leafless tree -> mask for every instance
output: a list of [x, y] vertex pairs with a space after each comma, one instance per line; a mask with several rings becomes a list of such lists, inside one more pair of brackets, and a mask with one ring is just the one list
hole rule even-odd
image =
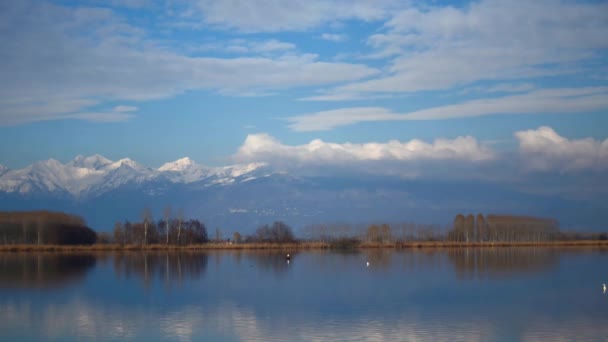
[[165, 227], [166, 243], [168, 246], [169, 242], [169, 236], [170, 228], [169, 223], [171, 215], [171, 208], [170, 206], [166, 206], [164, 210]]
[[182, 226], [183, 216], [184, 216], [182, 207], [179, 209], [178, 210], [177, 218], [178, 222], [178, 227], [177, 242], [178, 246], [181, 242], [181, 238]]
[[472, 239], [474, 230], [474, 217], [472, 214], [468, 214], [465, 220], [465, 241], [469, 243]]
[[149, 226], [152, 221], [152, 213], [149, 207], [145, 207], [142, 213], [143, 222], [144, 228], [144, 235], [143, 244], [147, 246], [148, 240], [148, 232]]

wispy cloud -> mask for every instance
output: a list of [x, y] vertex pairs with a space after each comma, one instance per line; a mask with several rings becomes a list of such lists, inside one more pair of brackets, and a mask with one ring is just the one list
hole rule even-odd
[[138, 109], [138, 107], [132, 106], [120, 105], [113, 108], [114, 113], [115, 112], [130, 112], [137, 111]]
[[458, 8], [447, 6], [415, 6], [396, 12], [384, 25], [385, 31], [371, 35], [366, 42], [373, 49], [369, 57], [389, 60], [388, 72], [380, 77], [343, 86], [336, 89], [345, 92], [412, 92], [424, 90], [448, 89], [484, 80], [511, 80], [570, 74], [590, 76], [590, 69], [585, 63], [602, 60], [597, 51], [608, 47], [608, 21], [604, 13], [608, 13], [608, 4], [604, 2], [568, 2], [553, 0], [527, 2], [483, 0]]
[[391, 0], [377, 0], [372, 2], [365, 0], [353, 0], [349, 1], [337, 0], [302, 0], [280, 1], [266, 0], [256, 1], [254, 6], [251, 1], [243, 0], [232, 1], [214, 0], [201, 0], [196, 3], [195, 10], [205, 23], [228, 29], [234, 29], [245, 32], [263, 32], [296, 31], [306, 30], [325, 24], [352, 19], [367, 21], [374, 21], [386, 18], [394, 8], [402, 6], [399, 1]]
[[580, 113], [594, 111], [608, 108], [608, 87], [581, 88], [545, 89], [518, 95], [511, 95], [502, 97], [473, 100], [458, 104], [435, 107], [407, 113], [397, 113], [383, 107], [354, 107], [325, 111], [286, 118], [289, 123], [289, 128], [295, 131], [309, 131], [330, 130], [341, 126], [350, 125], [361, 122], [384, 121], [434, 120], [461, 118], [498, 114], [534, 114], [557, 113]]
[[330, 41], [335, 42], [342, 42], [346, 40], [347, 40], [347, 35], [343, 34], [336, 34], [328, 33], [325, 33], [321, 34], [321, 39]]
[[268, 53], [284, 53], [284, 52], [296, 49], [296, 45], [290, 42], [281, 41], [276, 39], [257, 40], [238, 38], [240, 39], [232, 39], [225, 41], [219, 41], [207, 43], [190, 48], [194, 51], [217, 51], [240, 55], [253, 55], [261, 53], [267, 54]]
[[[280, 89], [328, 84], [357, 80], [377, 73], [376, 69], [361, 64], [324, 62], [313, 54], [298, 54], [229, 58], [193, 57], [162, 47], [160, 43], [145, 37], [145, 33], [129, 24], [117, 14], [108, 9], [86, 8], [71, 8], [43, 3], [36, 5], [25, 2], [10, 2], [0, 14], [0, 20], [8, 27], [20, 27], [19, 31], [0, 30], [0, 48], [3, 52], [0, 73], [7, 82], [0, 82], [0, 124], [4, 125], [69, 117], [85, 117], [74, 113], [91, 112], [91, 107], [106, 101], [138, 101], [167, 98], [188, 90], [206, 90], [237, 94], [255, 89], [257, 93]], [[293, 45], [273, 39], [251, 44], [247, 47], [260, 53], [274, 51], [292, 50]]]

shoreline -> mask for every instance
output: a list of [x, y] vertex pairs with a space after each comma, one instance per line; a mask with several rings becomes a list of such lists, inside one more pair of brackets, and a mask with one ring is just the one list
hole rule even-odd
[[180, 246], [159, 244], [147, 245], [129, 245], [107, 244], [81, 245], [0, 245], [0, 252], [58, 252], [135, 251], [198, 251], [221, 250], [311, 250], [318, 249], [335, 250], [382, 249], [403, 249], [456, 248], [529, 247], [567, 247], [608, 248], [608, 240], [573, 240], [571, 241], [551, 241], [503, 242], [450, 242], [446, 241], [428, 242], [410, 242], [376, 243], [365, 242], [345, 248], [337, 247], [328, 242], [306, 242], [284, 243], [252, 243], [226, 244], [210, 243]]

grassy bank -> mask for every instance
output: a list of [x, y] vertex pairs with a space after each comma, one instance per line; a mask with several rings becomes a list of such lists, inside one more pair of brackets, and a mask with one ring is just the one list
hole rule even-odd
[[[159, 244], [145, 245], [129, 245], [107, 244], [82, 245], [0, 245], [0, 252], [42, 252], [113, 251], [183, 251], [206, 250], [294, 250], [343, 248], [343, 246], [322, 242], [299, 242], [295, 243], [257, 243], [225, 244], [209, 243], [180, 246]], [[347, 246], [351, 248], [365, 249], [382, 248], [405, 249], [412, 248], [445, 248], [510, 247], [595, 247], [608, 248], [608, 240], [572, 240], [570, 241], [490, 242], [451, 242], [447, 241], [425, 242], [410, 242], [376, 243], [364, 242]]]

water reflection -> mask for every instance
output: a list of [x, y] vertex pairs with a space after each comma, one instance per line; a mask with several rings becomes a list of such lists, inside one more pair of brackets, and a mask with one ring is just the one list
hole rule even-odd
[[[576, 339], [578, 335], [590, 340], [600, 340], [607, 334], [602, 319], [608, 315], [608, 296], [601, 294], [601, 278], [597, 272], [608, 260], [605, 252], [522, 248], [487, 249], [384, 250], [374, 249], [344, 253], [325, 251], [291, 252], [291, 264], [286, 263], [285, 253], [273, 251], [231, 251], [179, 253], [171, 252], [132, 252], [84, 255], [68, 255], [80, 259], [67, 261], [54, 254], [18, 254], [0, 255], [0, 281], [6, 285], [9, 273], [18, 289], [0, 287], [0, 340], [171, 340], [188, 341], [205, 340], [288, 341], [377, 340], [431, 340], [435, 341], [542, 340]], [[72, 279], [90, 278], [65, 292], [53, 287], [47, 291], [30, 291], [35, 279], [43, 279], [54, 273], [72, 273]], [[179, 291], [166, 291], [163, 287], [179, 283]]]
[[54, 340], [74, 335], [87, 340], [176, 340], [181, 341], [214, 340], [265, 341], [271, 340], [298, 341], [336, 341], [347, 340], [370, 341], [475, 341], [502, 340], [543, 341], [601, 340], [608, 335], [608, 329], [601, 318], [576, 319], [570, 322], [548, 321], [540, 317], [530, 317], [522, 331], [510, 332], [510, 336], [500, 336], [506, 322], [484, 320], [472, 321], [470, 317], [446, 316], [440, 313], [433, 317], [425, 317], [406, 311], [402, 316], [377, 318], [366, 316], [347, 318], [315, 316], [311, 317], [270, 317], [258, 314], [250, 308], [245, 308], [228, 302], [216, 307], [185, 305], [174, 311], [150, 310], [116, 306], [95, 306], [76, 300], [64, 304], [39, 308], [34, 308], [34, 303], [14, 304], [0, 304], [0, 333], [14, 330], [19, 325], [26, 333], [14, 337]]
[[135, 277], [142, 280], [148, 287], [154, 280], [161, 280], [165, 282], [170, 282], [175, 281], [180, 282], [189, 279], [198, 279], [202, 277], [207, 269], [208, 257], [207, 253], [189, 252], [123, 252], [117, 253], [113, 256], [113, 266], [115, 274], [119, 278], [129, 279]]
[[162, 339], [185, 341], [212, 340], [266, 341], [271, 340], [296, 341], [334, 341], [347, 340], [376, 341], [413, 341], [422, 340], [445, 341], [483, 341], [493, 334], [493, 327], [489, 324], [476, 325], [464, 319], [456, 320], [447, 325], [438, 320], [425, 321], [414, 315], [376, 319], [365, 317], [358, 317], [346, 320], [334, 317], [321, 321], [322, 317], [267, 317], [257, 314], [252, 309], [240, 307], [232, 303], [225, 303], [219, 307], [208, 308], [191, 305], [184, 306], [178, 311], [146, 311], [123, 307], [91, 306], [79, 301], [75, 301], [43, 309], [39, 312], [31, 309], [33, 305], [0, 305], [0, 328], [4, 331], [24, 322], [41, 322], [30, 326], [29, 336], [49, 339], [59, 339], [66, 336], [79, 336], [88, 340], [143, 340], [147, 337], [155, 340]]
[[84, 279], [87, 272], [94, 268], [97, 260], [95, 256], [90, 254], [49, 254], [39, 253], [35, 254], [29, 253], [0, 253], [0, 287], [25, 288], [40, 288], [61, 286]]
[[552, 248], [499, 248], [485, 248], [453, 249], [448, 252], [449, 261], [451, 262], [459, 278], [488, 277], [502, 277], [511, 276], [515, 274], [535, 273], [544, 271], [558, 266], [561, 250]]
[[247, 258], [251, 265], [262, 271], [270, 272], [276, 275], [280, 275], [288, 271], [292, 263], [297, 262], [297, 253], [291, 252], [290, 255], [290, 260], [287, 260], [285, 252], [269, 251], [255, 251], [247, 254]]

